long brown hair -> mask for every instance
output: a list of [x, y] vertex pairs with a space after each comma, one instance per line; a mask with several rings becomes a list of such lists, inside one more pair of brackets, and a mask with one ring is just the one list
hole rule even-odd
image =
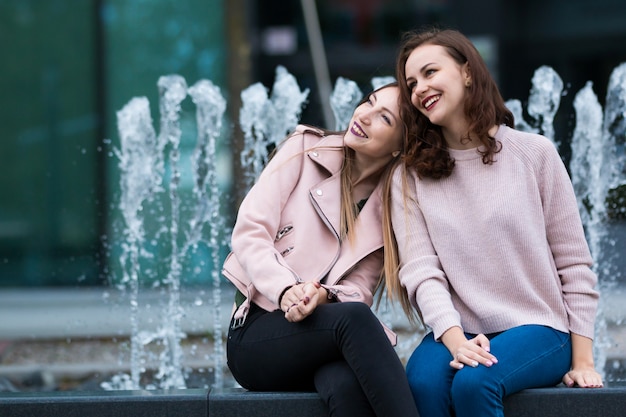
[[401, 114], [408, 126], [411, 137], [407, 151], [406, 163], [417, 170], [419, 177], [436, 179], [448, 177], [454, 168], [454, 161], [451, 157], [439, 126], [433, 124], [411, 104], [411, 92], [406, 83], [406, 62], [415, 48], [427, 44], [442, 46], [459, 65], [468, 64], [468, 70], [471, 75], [471, 83], [464, 106], [464, 112], [470, 124], [463, 140], [471, 140], [476, 138], [485, 149], [481, 151], [483, 163], [490, 164], [494, 162], [495, 155], [500, 149], [500, 145], [488, 132], [492, 126], [504, 124], [514, 128], [514, 116], [506, 107], [496, 84], [479, 52], [468, 38], [459, 32], [451, 29], [426, 28], [420, 31], [407, 32], [403, 35], [401, 47], [396, 62], [396, 75], [400, 85], [401, 95]]
[[[383, 225], [384, 263], [382, 281], [378, 286], [382, 286], [386, 287], [388, 300], [393, 301], [397, 299], [411, 324], [416, 325], [423, 324], [422, 317], [419, 309], [414, 309], [408, 297], [406, 290], [402, 285], [399, 278], [399, 269], [400, 263], [397, 243], [393, 229], [391, 217], [391, 190], [393, 182], [397, 180], [394, 172], [399, 171], [399, 176], [402, 182], [402, 189], [406, 191], [407, 187], [406, 163], [401, 158], [392, 168], [392, 172], [384, 179], [383, 188]], [[406, 208], [408, 194], [403, 191], [403, 203]]]
[[[347, 238], [350, 243], [355, 239], [354, 233], [358, 212], [355, 208], [356, 204], [353, 197], [353, 186], [351, 176], [354, 164], [354, 152], [350, 147], [345, 147], [344, 152], [344, 161], [341, 172], [341, 238]], [[355, 108], [367, 102], [374, 93], [389, 87], [399, 87], [397, 82], [392, 82], [379, 87], [365, 95]], [[390, 166], [393, 165], [391, 161], [383, 170], [381, 174], [381, 179], [388, 177], [390, 172]], [[402, 143], [404, 149], [404, 143]]]
[[[382, 225], [384, 247], [383, 252], [383, 265], [379, 280], [373, 292], [378, 293], [377, 302], [378, 306], [382, 298], [383, 289], [387, 283], [386, 274], [388, 269], [392, 269], [399, 264], [395, 259], [389, 259], [387, 253], [388, 249], [395, 245], [395, 240], [391, 226], [391, 212], [389, 203], [391, 180], [392, 174], [397, 167], [403, 164], [402, 157], [396, 157], [386, 165], [381, 174], [380, 180], [383, 184], [382, 191], [383, 216]], [[354, 225], [357, 220], [357, 213], [354, 208], [355, 204], [352, 191], [351, 172], [353, 166], [354, 156], [354, 151], [346, 146], [345, 151], [345, 157], [341, 175], [342, 196], [341, 207], [341, 225], [342, 233], [346, 233], [348, 241], [353, 241], [354, 237], [352, 233], [355, 229]], [[407, 127], [402, 118], [400, 118], [403, 127], [400, 155], [404, 155], [407, 144]], [[365, 96], [359, 104], [360, 105], [366, 102], [372, 94], [385, 88], [392, 87], [399, 87], [398, 82], [392, 82], [378, 88]], [[394, 246], [389, 256], [397, 258], [397, 250]], [[387, 293], [389, 296], [389, 289]]]

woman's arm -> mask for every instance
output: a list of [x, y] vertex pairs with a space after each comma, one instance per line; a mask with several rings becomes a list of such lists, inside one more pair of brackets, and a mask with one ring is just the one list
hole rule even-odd
[[[393, 175], [391, 191], [391, 216], [393, 229], [397, 242], [400, 265], [399, 278], [403, 287], [405, 287], [410, 301], [418, 308], [421, 313], [424, 324], [432, 328], [435, 338], [439, 339], [445, 331], [455, 326], [461, 328], [460, 316], [452, 302], [448, 282], [430, 237], [430, 232], [426, 224], [426, 220], [419, 206], [417, 187], [418, 180], [415, 174], [408, 173], [406, 183], [403, 178], [403, 169], [396, 169]], [[403, 189], [405, 183], [408, 189]]]
[[572, 368], [563, 378], [563, 383], [568, 386], [592, 387], [603, 387], [602, 377], [595, 369], [593, 354], [593, 333], [597, 303], [599, 295], [594, 288], [597, 282], [597, 277], [591, 269], [592, 260], [585, 237], [571, 180], [557, 152], [549, 144], [544, 159], [539, 163], [541, 167], [539, 180], [546, 221], [546, 233], [562, 285], [563, 296], [568, 315], [572, 345]]
[[231, 240], [232, 249], [239, 262], [258, 291], [277, 304], [279, 297], [286, 288], [297, 283], [300, 277], [289, 267], [275, 247], [274, 243], [281, 221], [282, 211], [298, 181], [304, 156], [304, 134], [296, 133], [284, 142], [280, 149], [271, 160], [261, 174], [240, 205]]
[[572, 368], [563, 378], [563, 383], [569, 387], [577, 386], [585, 388], [595, 388], [603, 386], [602, 378], [599, 373], [595, 370], [592, 346], [592, 340], [586, 337], [573, 333], [571, 334], [572, 344]]

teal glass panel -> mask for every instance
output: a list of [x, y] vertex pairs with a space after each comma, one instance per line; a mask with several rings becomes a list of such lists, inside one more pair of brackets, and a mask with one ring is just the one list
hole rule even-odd
[[0, 286], [62, 285], [75, 283], [96, 282], [98, 278], [98, 211], [101, 203], [97, 185], [98, 128], [94, 17], [94, 1], [39, 1], [5, 0], [0, 3], [0, 49], [3, 57], [0, 72], [0, 108], [2, 122], [0, 126], [0, 164], [3, 173], [0, 178]]

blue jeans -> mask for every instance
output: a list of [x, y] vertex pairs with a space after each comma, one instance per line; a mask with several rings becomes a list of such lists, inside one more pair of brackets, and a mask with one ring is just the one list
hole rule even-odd
[[[427, 334], [411, 356], [406, 367], [409, 384], [421, 416], [436, 417], [475, 417], [504, 416], [503, 407], [504, 397], [527, 388], [556, 386], [571, 367], [571, 335], [544, 326], [534, 325], [525, 325], [492, 335], [486, 335], [490, 340], [491, 352], [498, 358], [498, 363], [488, 367], [481, 365], [475, 368], [467, 365], [459, 371], [449, 366], [452, 356], [443, 343], [435, 341], [432, 333]], [[476, 335], [466, 334], [469, 339]]]

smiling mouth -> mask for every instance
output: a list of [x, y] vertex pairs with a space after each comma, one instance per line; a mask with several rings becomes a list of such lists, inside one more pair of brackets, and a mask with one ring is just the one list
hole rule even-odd
[[422, 100], [422, 105], [426, 110], [430, 110], [428, 109], [442, 97], [439, 95], [435, 95], [437, 96], [431, 96], [426, 99], [423, 102]]
[[354, 135], [364, 138], [366, 138], [368, 137], [364, 132], [358, 123], [354, 122], [350, 130]]

